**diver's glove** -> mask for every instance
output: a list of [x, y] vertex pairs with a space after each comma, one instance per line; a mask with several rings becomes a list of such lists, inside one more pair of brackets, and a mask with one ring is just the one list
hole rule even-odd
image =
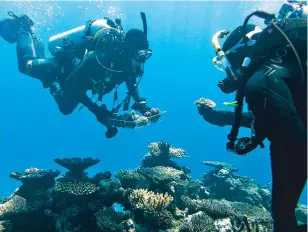
[[148, 106], [147, 105], [146, 101], [142, 101], [138, 102], [135, 102], [132, 107], [132, 109], [137, 111], [140, 112], [143, 116], [146, 112], [151, 110], [152, 109]]
[[106, 138], [110, 138], [114, 137], [118, 133], [118, 129], [117, 128], [110, 125], [109, 116], [113, 113], [107, 109], [106, 105], [102, 105], [100, 108], [100, 110], [95, 114], [98, 122], [99, 122], [105, 126], [106, 126], [107, 130], [105, 134]]
[[259, 144], [262, 148], [264, 147], [263, 143], [256, 139], [255, 135], [254, 137], [245, 137], [238, 139], [234, 146], [234, 152], [239, 155], [245, 155], [250, 152], [254, 150]]

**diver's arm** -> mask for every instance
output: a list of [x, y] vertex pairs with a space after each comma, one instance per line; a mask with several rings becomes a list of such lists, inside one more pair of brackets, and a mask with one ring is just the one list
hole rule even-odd
[[[218, 110], [210, 109], [206, 109], [206, 110], [198, 108], [199, 110], [200, 115], [202, 115], [205, 121], [206, 121], [212, 124], [220, 127], [233, 125], [234, 121], [234, 113], [230, 111]], [[252, 114], [248, 112], [244, 112], [242, 116], [242, 121], [241, 125], [242, 127], [251, 128], [251, 124], [253, 120], [253, 116]]]
[[138, 111], [143, 114], [150, 110], [151, 108], [148, 106], [147, 105], [146, 99], [140, 95], [140, 93], [139, 88], [135, 85], [137, 85], [136, 78], [130, 78], [126, 81], [126, 85], [129, 93], [132, 97], [135, 102], [135, 103], [132, 108]]

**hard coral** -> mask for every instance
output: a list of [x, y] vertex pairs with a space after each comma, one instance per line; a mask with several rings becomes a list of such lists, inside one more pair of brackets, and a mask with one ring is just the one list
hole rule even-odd
[[71, 181], [69, 182], [56, 182], [55, 189], [56, 192], [63, 193], [70, 195], [77, 196], [83, 196], [92, 194], [96, 192], [97, 191], [97, 187], [93, 184], [89, 182], [85, 181]]
[[174, 181], [180, 180], [183, 175], [184, 177], [184, 173], [181, 171], [170, 167], [156, 166], [158, 167], [148, 168], [141, 168], [137, 169], [138, 173], [144, 176], [148, 179], [152, 181], [157, 184], [166, 184], [171, 182]]
[[204, 213], [199, 214], [195, 215], [191, 218], [191, 223], [193, 230], [193, 232], [198, 232], [211, 231], [215, 231], [215, 227], [213, 219]]
[[173, 225], [173, 216], [170, 211], [164, 210], [160, 210], [162, 211], [155, 211], [152, 217], [150, 218], [152, 219], [150, 224], [152, 229], [156, 230], [155, 231], [159, 230], [163, 230], [171, 228]]
[[38, 185], [44, 184], [44, 185], [55, 182], [54, 181], [54, 178], [58, 176], [60, 173], [57, 169], [57, 171], [48, 170], [46, 169], [31, 168], [27, 169], [23, 172], [14, 172], [10, 174], [10, 177], [17, 180], [21, 181], [24, 184], [36, 184], [32, 187], [36, 187]]
[[123, 226], [120, 222], [124, 221], [124, 216], [122, 213], [116, 212], [114, 208], [112, 207], [107, 207], [109, 208], [104, 208], [104, 209], [100, 211], [95, 214], [96, 224], [100, 231], [105, 232], [122, 232], [123, 230]]
[[148, 146], [150, 149], [150, 153], [148, 153], [152, 156], [164, 156], [170, 158], [181, 158], [186, 157], [188, 156], [185, 150], [180, 148], [172, 148], [171, 144], [164, 142], [160, 141], [162, 142], [156, 142], [152, 143]]
[[156, 211], [162, 210], [166, 208], [171, 202], [174, 198], [172, 197], [166, 193], [164, 194], [157, 194], [153, 192], [143, 189], [135, 189], [137, 190], [133, 190], [129, 197], [129, 200], [133, 207], [149, 213], [153, 213]]
[[124, 188], [136, 188], [141, 181], [145, 181], [147, 179], [142, 175], [137, 172], [138, 171], [130, 170], [121, 170], [115, 173], [115, 177], [119, 179], [121, 184]]
[[23, 198], [17, 195], [15, 195], [9, 200], [0, 206], [0, 220], [10, 220], [13, 216], [23, 214], [28, 212], [28, 210], [27, 201]]
[[230, 202], [223, 199], [224, 200], [209, 199], [199, 200], [195, 200], [188, 198], [190, 197], [182, 196], [182, 200], [184, 204], [192, 214], [198, 211], [203, 211], [213, 218], [219, 218], [229, 216], [231, 216], [235, 214], [234, 208]]
[[236, 172], [239, 170], [235, 168], [230, 164], [224, 162], [214, 161], [206, 161], [201, 163], [205, 164], [204, 165], [216, 168], [217, 169], [224, 169], [228, 170], [232, 172]]
[[82, 172], [92, 166], [96, 164], [101, 161], [99, 159], [87, 158], [68, 158], [60, 159], [58, 158], [54, 160], [56, 163], [69, 170], [73, 172], [81, 173]]
[[150, 148], [150, 152], [145, 155], [141, 162], [141, 166], [144, 167], [148, 167], [163, 166], [170, 167], [181, 170], [182, 168], [178, 166], [175, 162], [170, 159], [175, 158], [183, 158], [188, 156], [185, 150], [184, 150], [180, 148], [173, 148], [169, 143], [163, 142], [153, 142], [155, 143], [151, 143], [148, 147]]

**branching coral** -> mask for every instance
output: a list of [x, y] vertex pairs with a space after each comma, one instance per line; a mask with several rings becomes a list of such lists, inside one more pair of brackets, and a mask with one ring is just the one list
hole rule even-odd
[[156, 211], [162, 210], [166, 208], [171, 202], [174, 198], [172, 197], [166, 193], [164, 194], [159, 194], [143, 189], [137, 189], [132, 191], [132, 192], [129, 196], [129, 200], [133, 207], [149, 213], [153, 213]]
[[158, 167], [148, 168], [140, 168], [137, 170], [139, 174], [143, 175], [144, 176], [148, 179], [152, 181], [157, 184], [166, 184], [171, 182], [174, 181], [180, 180], [181, 178], [184, 174], [182, 171], [169, 167], [157, 166]]
[[171, 144], [164, 142], [160, 141], [162, 142], [156, 142], [152, 143], [148, 146], [150, 149], [150, 153], [148, 153], [152, 156], [164, 156], [170, 158], [181, 158], [188, 157], [187, 153], [184, 149], [178, 148], [173, 148], [171, 145]]
[[194, 232], [214, 231], [215, 231], [215, 228], [213, 219], [204, 213], [200, 213], [202, 214], [194, 215], [191, 219], [191, 224]]
[[156, 211], [154, 212], [152, 217], [150, 217], [154, 220], [151, 220], [151, 228], [155, 230], [155, 231], [159, 230], [163, 230], [171, 228], [173, 225], [173, 216], [170, 211], [164, 210], [160, 210], [162, 211]]
[[27, 202], [25, 199], [17, 195], [15, 195], [9, 200], [0, 206], [0, 220], [6, 220], [11, 218], [12, 216], [22, 214], [27, 213], [29, 209], [28, 210]]
[[124, 221], [124, 216], [122, 213], [116, 212], [114, 208], [112, 207], [107, 207], [109, 208], [104, 208], [104, 209], [100, 211], [95, 214], [96, 224], [99, 230], [103, 232], [122, 232], [123, 230], [123, 226], [120, 222]]
[[188, 197], [184, 196], [181, 198], [184, 204], [188, 209], [191, 212], [203, 211], [213, 218], [218, 218], [230, 216], [234, 215], [235, 213], [234, 209], [230, 201], [222, 200], [209, 199], [203, 200], [193, 200]]
[[187, 152], [184, 150], [180, 148], [175, 148], [171, 147], [171, 144], [164, 142], [160, 141], [162, 142], [157, 142], [151, 143], [148, 147], [151, 151], [145, 155], [141, 162], [141, 166], [144, 167], [164, 166], [168, 167], [172, 167], [177, 169], [181, 169], [175, 162], [170, 160], [172, 158], [181, 158], [188, 157]]
[[124, 188], [133, 188], [137, 187], [138, 183], [140, 183], [140, 181], [145, 181], [146, 179], [145, 177], [140, 174], [136, 171], [132, 170], [122, 170], [117, 172], [116, 171], [115, 177], [119, 179], [121, 184]]
[[68, 195], [80, 196], [89, 195], [94, 193], [97, 191], [97, 187], [93, 184], [89, 182], [83, 181], [72, 181], [68, 182], [56, 182], [55, 189], [56, 192], [70, 194]]

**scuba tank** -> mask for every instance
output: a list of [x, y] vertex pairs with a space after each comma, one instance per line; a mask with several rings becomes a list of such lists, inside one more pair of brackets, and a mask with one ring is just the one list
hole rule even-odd
[[116, 29], [123, 33], [123, 29], [121, 25], [121, 20], [117, 19], [115, 24], [110, 18], [104, 17], [106, 18], [95, 20], [89, 20], [86, 24], [64, 32], [58, 34], [50, 37], [48, 41], [48, 48], [50, 52], [53, 56], [56, 56], [59, 50], [64, 49], [65, 46], [73, 46], [73, 50], [77, 52], [76, 56], [82, 60], [85, 50], [91, 47], [91, 42], [97, 33], [103, 29], [109, 29], [111, 28]]

